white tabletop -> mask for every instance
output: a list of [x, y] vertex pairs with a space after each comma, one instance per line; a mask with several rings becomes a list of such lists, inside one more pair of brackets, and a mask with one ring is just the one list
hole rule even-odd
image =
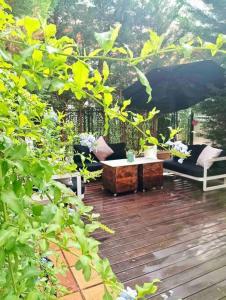
[[102, 164], [105, 165], [112, 167], [130, 166], [133, 165], [147, 164], [159, 162], [163, 162], [163, 160], [155, 159], [153, 159], [142, 157], [138, 158], [135, 158], [134, 162], [128, 162], [128, 160], [126, 159], [111, 160], [105, 161], [101, 161]]
[[64, 179], [74, 177], [80, 176], [79, 172], [74, 172], [76, 173], [68, 173], [56, 175], [51, 176], [53, 177], [51, 178], [55, 180], [60, 179]]

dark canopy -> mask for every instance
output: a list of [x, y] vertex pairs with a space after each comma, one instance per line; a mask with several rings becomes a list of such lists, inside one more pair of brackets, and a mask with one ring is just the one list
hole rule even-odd
[[123, 91], [123, 95], [125, 99], [131, 98], [132, 101], [130, 109], [134, 109], [149, 110], [154, 107], [160, 110], [161, 113], [168, 113], [173, 112], [187, 108], [206, 99], [207, 98], [215, 96], [224, 86], [225, 82], [224, 73], [224, 69], [211, 60], [208, 60], [191, 63], [171, 66], [154, 69], [147, 73], [146, 76], [152, 88], [152, 101], [147, 104], [148, 95], [146, 94], [145, 87], [138, 81], [133, 84]]

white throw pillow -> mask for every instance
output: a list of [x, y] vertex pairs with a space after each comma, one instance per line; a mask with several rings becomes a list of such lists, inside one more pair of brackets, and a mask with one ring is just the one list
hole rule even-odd
[[[201, 153], [198, 158], [196, 164], [197, 165], [204, 167], [204, 162], [205, 162], [210, 159], [216, 158], [220, 155], [223, 150], [221, 149], [214, 148], [210, 146], [206, 146]], [[213, 162], [209, 161], [207, 163], [207, 169], [209, 169], [213, 164]]]
[[114, 152], [108, 145], [105, 141], [103, 137], [102, 136], [98, 138], [96, 142], [96, 146], [94, 150], [93, 151], [94, 155], [98, 158], [98, 160], [102, 161], [106, 160], [107, 157], [114, 153]]

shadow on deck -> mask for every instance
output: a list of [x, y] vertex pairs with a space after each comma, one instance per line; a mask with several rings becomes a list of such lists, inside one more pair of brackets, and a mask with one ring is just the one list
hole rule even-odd
[[143, 193], [121, 195], [115, 198], [109, 193], [102, 190], [101, 182], [92, 183], [87, 186], [85, 203], [94, 206], [96, 212], [101, 214], [102, 222], [115, 230], [115, 234], [111, 235], [101, 232], [97, 232], [95, 237], [102, 242], [101, 253], [103, 257], [108, 257], [117, 276], [127, 286], [133, 287], [137, 283], [144, 283], [156, 278], [162, 279], [157, 294], [151, 299], [203, 299], [207, 300], [226, 299], [226, 190], [220, 190], [203, 193], [200, 186], [193, 182], [168, 176], [165, 180], [163, 190], [155, 190]]

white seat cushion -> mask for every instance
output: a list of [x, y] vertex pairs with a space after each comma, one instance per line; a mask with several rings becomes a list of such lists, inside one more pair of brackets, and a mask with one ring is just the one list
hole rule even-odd
[[207, 161], [207, 169], [209, 169], [213, 164], [213, 162], [208, 160], [211, 159], [219, 157], [219, 156], [223, 150], [221, 149], [215, 148], [210, 146], [206, 146], [200, 154], [197, 160], [196, 165], [198, 165], [204, 167], [204, 163]]

